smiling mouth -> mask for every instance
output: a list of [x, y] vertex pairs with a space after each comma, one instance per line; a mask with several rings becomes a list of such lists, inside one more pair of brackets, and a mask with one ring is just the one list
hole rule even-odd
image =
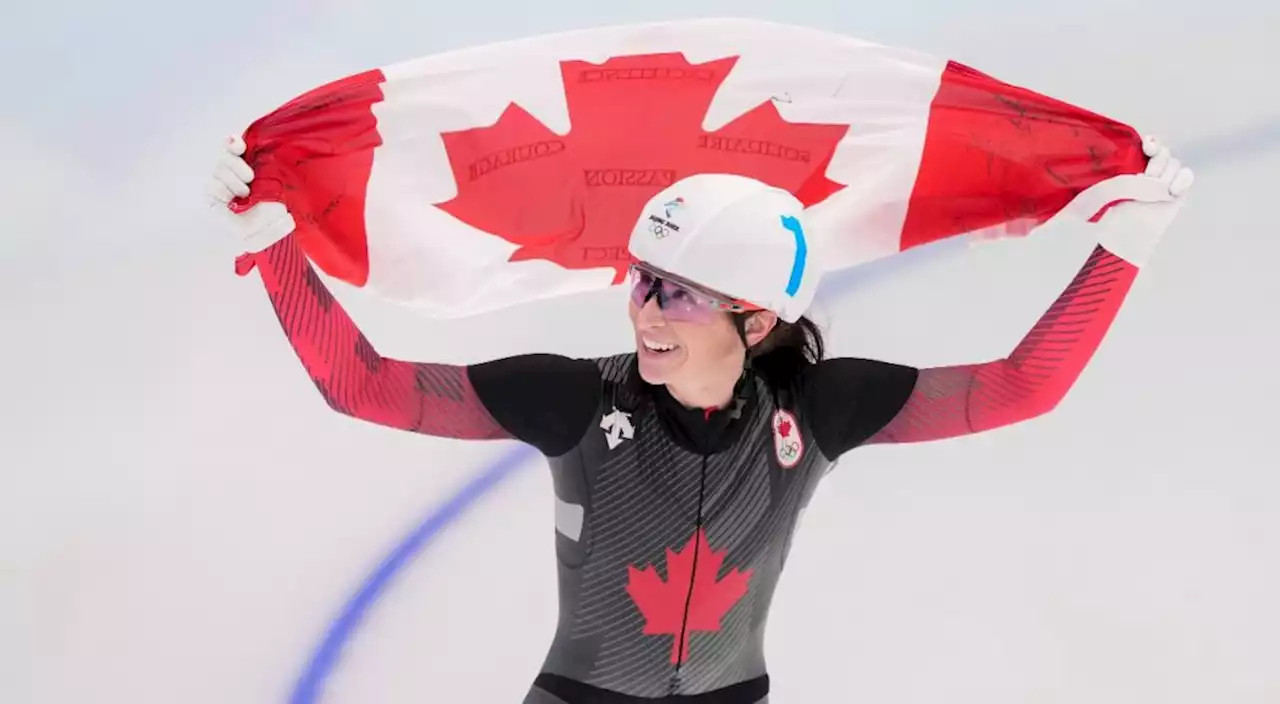
[[644, 338], [641, 341], [644, 349], [651, 353], [658, 354], [664, 354], [674, 350], [679, 346], [667, 343], [662, 343]]

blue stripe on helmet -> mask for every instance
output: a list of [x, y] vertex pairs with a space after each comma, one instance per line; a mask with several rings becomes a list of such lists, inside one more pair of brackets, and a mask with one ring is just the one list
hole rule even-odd
[[782, 226], [794, 234], [796, 242], [796, 252], [786, 291], [788, 296], [795, 296], [801, 284], [805, 268], [807, 256], [807, 244], [803, 228], [798, 219], [793, 216], [785, 215], [781, 217]]

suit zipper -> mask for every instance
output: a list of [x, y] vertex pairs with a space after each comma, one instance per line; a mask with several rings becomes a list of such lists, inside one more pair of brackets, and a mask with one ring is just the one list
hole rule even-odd
[[697, 576], [700, 543], [697, 538], [698, 534], [703, 529], [703, 510], [707, 465], [707, 456], [703, 454], [699, 482], [699, 492], [695, 525], [694, 548], [694, 554], [691, 567], [691, 579], [679, 633], [679, 648], [680, 655], [675, 667], [675, 671], [670, 682], [670, 694], [675, 694], [680, 685], [681, 672], [684, 661], [684, 653], [689, 635], [687, 629], [692, 603], [692, 599]]

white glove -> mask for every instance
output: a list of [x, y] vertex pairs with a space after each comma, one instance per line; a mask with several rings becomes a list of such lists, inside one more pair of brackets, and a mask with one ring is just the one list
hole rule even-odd
[[1150, 158], [1144, 174], [1117, 176], [1094, 185], [1077, 196], [1063, 211], [1085, 219], [1092, 219], [1108, 205], [1122, 201], [1106, 210], [1096, 224], [1098, 242], [1104, 249], [1138, 267], [1145, 265], [1165, 232], [1185, 202], [1185, 196], [1194, 181], [1194, 174], [1153, 137], [1146, 137], [1143, 142], [1144, 153]]
[[[1153, 137], [1146, 137], [1143, 142], [1144, 153], [1150, 158], [1143, 174], [1118, 176], [1098, 183], [1082, 192], [1049, 221], [1054, 223], [1060, 218], [1090, 221], [1109, 205], [1114, 203], [1092, 227], [1100, 228], [1097, 235], [1098, 243], [1112, 253], [1136, 266], [1144, 265], [1167, 228], [1181, 208], [1186, 193], [1194, 181], [1194, 174]], [[999, 230], [988, 230], [970, 234], [969, 241], [971, 248], [1006, 239], [1010, 236]]]
[[238, 214], [231, 211], [228, 206], [235, 197], [248, 197], [254, 176], [253, 170], [242, 157], [246, 149], [243, 139], [235, 134], [227, 138], [221, 155], [207, 186], [207, 192], [214, 206], [223, 213], [232, 230], [237, 236], [245, 251], [252, 253], [260, 252], [290, 234], [297, 225], [282, 202], [260, 202], [243, 213]]

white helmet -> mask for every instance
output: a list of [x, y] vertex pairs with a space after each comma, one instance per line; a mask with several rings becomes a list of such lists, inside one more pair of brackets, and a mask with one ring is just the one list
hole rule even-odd
[[699, 174], [682, 179], [654, 196], [645, 206], [630, 235], [629, 252], [637, 260], [720, 293], [774, 312], [783, 320], [795, 323], [811, 305], [822, 273], [812, 242], [805, 237], [803, 204], [789, 192], [751, 178], [728, 174]]

